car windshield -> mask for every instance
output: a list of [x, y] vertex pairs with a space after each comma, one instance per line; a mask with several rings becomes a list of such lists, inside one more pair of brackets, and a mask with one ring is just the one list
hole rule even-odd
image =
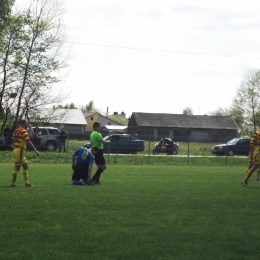
[[231, 145], [236, 144], [239, 139], [240, 138], [235, 138], [231, 140], [227, 143], [227, 144]]

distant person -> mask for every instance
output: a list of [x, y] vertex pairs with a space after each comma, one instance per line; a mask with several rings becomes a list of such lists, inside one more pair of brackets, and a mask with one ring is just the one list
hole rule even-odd
[[34, 132], [34, 133], [35, 138], [39, 138], [39, 137], [41, 133], [40, 129], [38, 128], [40, 127], [35, 127]]
[[8, 125], [4, 128], [3, 132], [3, 136], [4, 134], [6, 144], [8, 144], [12, 143], [12, 135], [13, 133], [10, 127]]
[[257, 131], [256, 131], [251, 139], [250, 144], [249, 162], [245, 177], [243, 181], [242, 180], [242, 185], [246, 187], [248, 185], [248, 181], [252, 174], [257, 170], [259, 170], [260, 166], [260, 130], [259, 130]]
[[34, 141], [32, 141], [36, 144], [34, 145], [40, 145], [41, 139], [40, 138], [41, 132], [38, 126], [34, 128]]
[[94, 159], [94, 155], [98, 152], [98, 148], [96, 147], [92, 147], [91, 149], [87, 149], [84, 145], [84, 147], [81, 147], [75, 151], [72, 155], [72, 165], [73, 173], [71, 181], [72, 186], [73, 185], [90, 185], [94, 184], [92, 181], [91, 177]]
[[21, 166], [23, 167], [23, 175], [25, 183], [25, 187], [29, 187], [33, 186], [29, 183], [28, 176], [28, 165], [27, 161], [25, 157], [25, 153], [27, 144], [29, 144], [39, 157], [39, 153], [34, 146], [30, 140], [28, 134], [27, 130], [26, 132], [27, 126], [27, 121], [25, 120], [21, 120], [20, 127], [19, 127], [14, 131], [13, 138], [14, 150], [13, 148], [14, 162], [14, 169], [12, 173], [12, 180], [11, 187], [15, 187], [15, 183], [17, 178], [17, 175], [19, 171]]
[[[251, 138], [250, 145], [250, 151], [248, 156], [249, 158], [248, 167], [246, 173], [247, 175], [247, 171], [253, 166], [254, 160], [254, 151], [256, 147], [257, 149], [257, 146], [253, 146], [252, 144], [252, 140]], [[257, 177], [256, 175], [256, 181], [260, 181], [260, 168], [257, 168], [256, 173]]]
[[12, 130], [11, 129], [8, 125], [4, 128], [3, 132], [3, 136], [4, 134], [5, 138], [9, 139], [7, 138], [11, 138], [12, 134]]
[[30, 123], [28, 130], [27, 128], [28, 135], [31, 141], [34, 139], [35, 134], [33, 129], [32, 128], [31, 124]]
[[105, 159], [103, 155], [103, 144], [110, 144], [110, 141], [103, 140], [103, 138], [100, 132], [101, 130], [101, 124], [98, 122], [94, 122], [93, 127], [94, 131], [91, 133], [90, 138], [91, 144], [92, 146], [96, 146], [99, 150], [98, 151], [95, 155], [95, 162], [97, 166], [97, 170], [94, 176], [93, 175], [92, 181], [96, 184], [100, 184], [100, 177], [102, 172], [105, 171], [106, 167], [106, 163]]
[[62, 128], [60, 134], [60, 142], [59, 151], [60, 153], [63, 147], [64, 154], [66, 151], [66, 146], [67, 134], [64, 129], [65, 128]]

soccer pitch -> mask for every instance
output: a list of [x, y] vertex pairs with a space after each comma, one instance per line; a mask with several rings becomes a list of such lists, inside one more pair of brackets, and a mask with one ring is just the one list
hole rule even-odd
[[70, 186], [70, 180], [72, 172], [70, 164], [47, 164], [33, 163], [29, 164], [29, 180], [35, 186], [31, 188], [25, 188], [21, 169], [17, 178], [17, 187], [9, 188], [13, 163], [0, 163], [1, 171], [0, 177], [1, 211], [0, 228], [1, 232], [0, 247], [0, 259], [43, 259], [112, 260], [127, 259], [131, 260], [144, 259], [164, 260], [223, 259], [260, 259], [258, 244], [260, 237], [258, 196], [260, 191], [260, 183], [255, 181], [255, 175], [251, 178], [248, 187], [242, 187], [241, 182], [245, 173], [245, 167], [169, 166], [139, 165], [108, 165], [107, 170], [101, 175], [101, 184], [93, 186]]

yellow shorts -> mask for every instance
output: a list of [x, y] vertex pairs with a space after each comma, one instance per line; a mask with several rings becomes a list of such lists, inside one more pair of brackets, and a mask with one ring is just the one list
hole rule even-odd
[[260, 164], [260, 152], [256, 152], [254, 155], [254, 164]]
[[19, 148], [14, 148], [13, 152], [14, 160], [15, 165], [20, 165], [27, 164], [27, 161], [25, 157], [25, 151], [27, 150]]
[[248, 156], [249, 157], [249, 161], [248, 164], [253, 164], [254, 162], [254, 156], [252, 156], [251, 151]]

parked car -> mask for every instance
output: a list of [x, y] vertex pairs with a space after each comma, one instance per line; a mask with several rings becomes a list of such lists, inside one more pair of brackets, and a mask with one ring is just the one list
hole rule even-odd
[[[40, 134], [36, 137], [33, 139], [31, 139], [32, 143], [33, 143], [37, 150], [47, 150], [51, 152], [55, 151], [59, 146], [60, 144], [60, 131], [58, 128], [52, 127], [39, 127]], [[30, 149], [30, 147], [27, 148]]]
[[225, 155], [227, 154], [228, 156], [239, 155], [247, 155], [249, 154], [250, 146], [250, 138], [235, 138], [225, 143], [227, 144], [221, 144], [217, 145], [212, 148], [212, 153], [216, 155]]
[[[110, 145], [104, 145], [104, 153], [108, 153], [131, 154], [135, 154], [138, 152], [144, 151], [144, 141], [136, 138], [128, 134], [112, 134], [105, 137], [104, 136], [104, 140], [109, 140], [111, 141]], [[91, 144], [88, 144], [87, 148], [90, 148]]]
[[[47, 150], [51, 152], [56, 150], [60, 145], [60, 131], [58, 128], [52, 127], [39, 127], [40, 132], [39, 136], [36, 137], [32, 139], [31, 140], [34, 145], [37, 149], [38, 150]], [[13, 143], [12, 136], [8, 137], [1, 135], [0, 138], [0, 150], [12, 150], [13, 148]], [[32, 149], [28, 145], [27, 149]]]

